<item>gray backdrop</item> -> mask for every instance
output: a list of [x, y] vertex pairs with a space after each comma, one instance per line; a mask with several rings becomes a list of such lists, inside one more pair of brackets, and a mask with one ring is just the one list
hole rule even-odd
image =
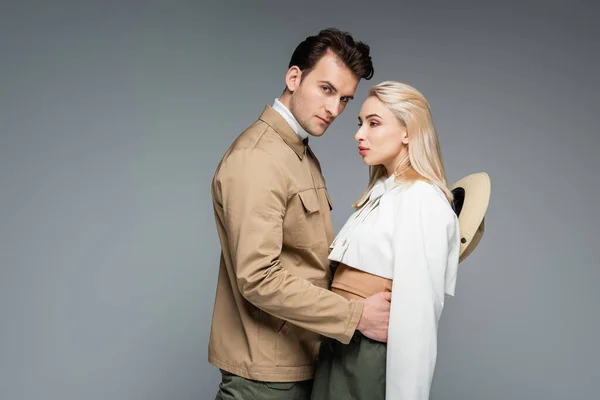
[[295, 46], [308, 35], [330, 25], [345, 29], [371, 45], [376, 72], [373, 81], [360, 83], [356, 98], [322, 139], [312, 140], [313, 149], [320, 158], [334, 204], [334, 229], [339, 229], [351, 211], [350, 205], [364, 189], [368, 175], [355, 148], [356, 115], [370, 85], [388, 79], [402, 80], [422, 90], [432, 106], [450, 182], [477, 171], [488, 171], [493, 183], [485, 237], [476, 252], [461, 266], [456, 297], [448, 301], [440, 326], [440, 348], [432, 398], [437, 399], [589, 399], [598, 397], [600, 335], [598, 246], [599, 140], [597, 128], [599, 81], [599, 8], [590, 1], [412, 3], [367, 1], [267, 2], [121, 1], [3, 2], [0, 15], [0, 400], [150, 399], [213, 399], [219, 379], [218, 371], [207, 363], [207, 346], [219, 254], [209, 188], [212, 173], [226, 147], [281, 92], [288, 61]]

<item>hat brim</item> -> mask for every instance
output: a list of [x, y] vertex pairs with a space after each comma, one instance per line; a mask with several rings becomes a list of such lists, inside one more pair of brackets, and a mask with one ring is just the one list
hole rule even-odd
[[450, 189], [455, 196], [454, 206], [458, 216], [461, 237], [460, 240], [460, 251], [459, 262], [464, 261], [475, 249], [479, 243], [484, 233], [484, 219], [489, 203], [491, 191], [491, 182], [488, 174], [484, 172], [469, 175], [461, 179], [453, 185]]

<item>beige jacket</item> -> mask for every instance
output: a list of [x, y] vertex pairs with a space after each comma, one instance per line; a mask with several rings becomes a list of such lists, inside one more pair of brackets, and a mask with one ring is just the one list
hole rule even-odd
[[267, 105], [260, 118], [237, 138], [225, 154], [215, 173], [212, 184], [212, 193], [216, 223], [222, 249], [209, 345], [209, 362], [221, 369], [249, 379], [279, 382], [299, 381], [312, 378], [321, 335], [349, 343], [363, 311], [362, 303], [347, 299], [330, 291], [331, 274], [327, 257], [333, 235], [330, 214], [331, 204], [318, 162], [309, 147], [305, 146], [280, 114]]

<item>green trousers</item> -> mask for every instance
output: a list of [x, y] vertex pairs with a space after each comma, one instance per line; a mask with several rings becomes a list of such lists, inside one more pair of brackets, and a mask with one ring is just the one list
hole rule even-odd
[[313, 380], [297, 382], [264, 382], [247, 379], [221, 370], [222, 378], [215, 400], [309, 400], [310, 398]]
[[322, 343], [316, 369], [311, 400], [385, 400], [386, 370], [386, 359], [387, 345], [370, 339], [357, 332], [347, 346], [333, 339], [325, 339]]

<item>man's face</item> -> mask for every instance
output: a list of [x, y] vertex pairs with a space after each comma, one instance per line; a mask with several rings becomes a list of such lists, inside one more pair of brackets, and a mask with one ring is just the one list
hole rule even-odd
[[[290, 100], [290, 110], [304, 130], [314, 136], [321, 136], [333, 121], [344, 109], [346, 105], [353, 97], [360, 79], [331, 52], [326, 52], [311, 71], [300, 80], [299, 78], [291, 84], [288, 80], [288, 88], [292, 92]], [[289, 80], [291, 68], [286, 79]]]

